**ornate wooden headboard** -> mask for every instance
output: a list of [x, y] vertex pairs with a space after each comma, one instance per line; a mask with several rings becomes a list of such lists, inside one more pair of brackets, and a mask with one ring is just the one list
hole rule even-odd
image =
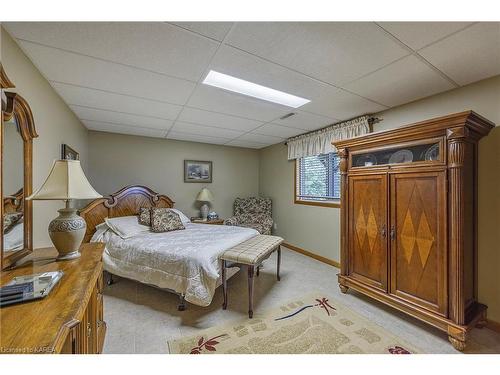
[[80, 210], [80, 215], [86, 222], [87, 226], [87, 230], [84, 238], [84, 242], [89, 242], [95, 231], [96, 226], [104, 222], [104, 218], [108, 218], [136, 215], [138, 215], [140, 207], [160, 207], [173, 208], [174, 202], [167, 196], [159, 194], [144, 186], [135, 185], [137, 186], [128, 186], [109, 196], [97, 199], [88, 204], [87, 206]]

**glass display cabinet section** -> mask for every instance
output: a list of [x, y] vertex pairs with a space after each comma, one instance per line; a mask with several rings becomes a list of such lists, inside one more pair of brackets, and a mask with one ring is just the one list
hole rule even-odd
[[415, 143], [407, 145], [398, 145], [398, 146], [352, 154], [351, 163], [352, 167], [370, 167], [380, 165], [403, 164], [422, 162], [436, 162], [441, 161], [441, 147], [439, 139], [434, 141], [423, 143]]

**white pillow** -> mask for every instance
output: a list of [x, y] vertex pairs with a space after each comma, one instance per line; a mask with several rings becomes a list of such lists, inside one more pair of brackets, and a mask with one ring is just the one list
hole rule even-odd
[[109, 228], [112, 230], [123, 239], [127, 239], [139, 234], [151, 231], [149, 227], [138, 223], [138, 216], [123, 216], [125, 217], [107, 218], [106, 217], [105, 221]]
[[183, 224], [190, 223], [191, 221], [184, 213], [179, 210], [172, 208], [171, 209], [171, 210], [178, 214], [180, 218], [180, 219]]

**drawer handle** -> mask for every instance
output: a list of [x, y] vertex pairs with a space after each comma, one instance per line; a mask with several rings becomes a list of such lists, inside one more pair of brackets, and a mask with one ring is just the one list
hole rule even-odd
[[393, 241], [395, 238], [395, 230], [394, 226], [392, 226], [390, 232], [390, 239]]
[[87, 324], [87, 337], [90, 337], [92, 332], [92, 329], [91, 324], [89, 321]]
[[383, 225], [381, 231], [381, 235], [384, 239], [386, 237], [387, 233], [386, 227], [387, 226]]

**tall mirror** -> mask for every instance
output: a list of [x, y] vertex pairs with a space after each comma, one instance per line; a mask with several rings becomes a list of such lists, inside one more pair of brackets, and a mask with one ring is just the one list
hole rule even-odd
[[0, 64], [0, 83], [2, 91], [1, 98], [2, 105], [0, 142], [1, 152], [1, 184], [0, 188], [2, 203], [0, 210], [3, 221], [3, 228], [0, 239], [1, 257], [1, 270], [9, 267], [32, 251], [32, 209], [31, 202], [24, 200], [31, 193], [32, 185], [32, 140], [37, 136], [34, 126], [33, 117], [28, 103], [19, 95], [5, 90], [13, 87], [12, 82], [8, 79]]

